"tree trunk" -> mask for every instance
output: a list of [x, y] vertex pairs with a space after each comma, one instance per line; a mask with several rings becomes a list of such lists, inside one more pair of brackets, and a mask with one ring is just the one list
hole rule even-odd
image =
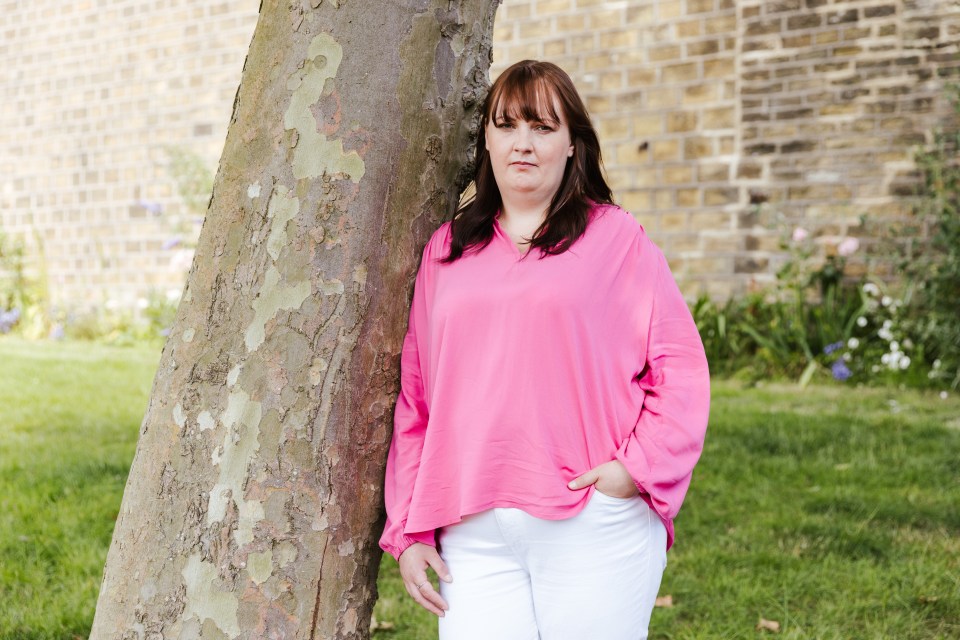
[[91, 638], [368, 638], [380, 552], [376, 542], [382, 526], [382, 478], [399, 381], [398, 366], [413, 279], [425, 240], [456, 201], [466, 170], [470, 131], [477, 102], [485, 89], [496, 0], [398, 0], [391, 2], [264, 0], [245, 66], [210, 205], [177, 319], [162, 355], [109, 552]]

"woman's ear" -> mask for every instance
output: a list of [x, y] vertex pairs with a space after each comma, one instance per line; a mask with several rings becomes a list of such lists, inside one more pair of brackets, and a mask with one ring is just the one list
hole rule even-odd
[[568, 157], [572, 157], [574, 155], [575, 149], [575, 145], [571, 144], [568, 151]]

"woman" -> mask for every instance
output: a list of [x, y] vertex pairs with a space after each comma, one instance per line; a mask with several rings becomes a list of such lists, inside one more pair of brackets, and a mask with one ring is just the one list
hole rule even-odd
[[[554, 64], [525, 60], [508, 68], [493, 84], [483, 107], [475, 176], [476, 196], [436, 230], [423, 251], [401, 358], [401, 382], [385, 484], [387, 519], [380, 546], [397, 558], [407, 591], [419, 604], [440, 617], [440, 637], [445, 640], [644, 639], [673, 533], [673, 523], [702, 447], [709, 406], [708, 368], [699, 334], [663, 256], [632, 216], [614, 205], [602, 175], [599, 144], [581, 100], [568, 76]], [[440, 576], [439, 592], [427, 577], [428, 566]]]

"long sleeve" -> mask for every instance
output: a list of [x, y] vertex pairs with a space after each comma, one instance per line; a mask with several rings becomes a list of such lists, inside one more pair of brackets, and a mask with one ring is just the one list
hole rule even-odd
[[672, 519], [676, 517], [689, 485], [693, 469], [701, 454], [708, 420], [710, 397], [709, 369], [702, 342], [691, 314], [660, 250], [644, 236], [638, 243], [639, 250], [655, 258], [656, 273], [645, 363], [637, 382], [645, 393], [644, 402], [635, 427], [616, 452], [616, 458], [624, 464], [642, 492], [648, 494], [652, 508], [668, 523], [668, 549], [673, 543]]
[[395, 406], [393, 435], [386, 466], [384, 493], [387, 517], [384, 531], [380, 540], [381, 548], [398, 559], [401, 553], [414, 542], [435, 545], [434, 530], [405, 535], [404, 531], [419, 467], [429, 415], [421, 364], [421, 349], [418, 339], [418, 329], [426, 335], [427, 311], [426, 292], [431, 283], [431, 241], [424, 250], [414, 287], [414, 293], [401, 355], [401, 389]]

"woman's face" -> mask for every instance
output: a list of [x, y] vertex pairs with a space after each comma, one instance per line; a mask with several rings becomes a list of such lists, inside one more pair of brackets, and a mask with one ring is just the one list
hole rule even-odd
[[485, 128], [486, 146], [497, 185], [505, 202], [523, 200], [527, 205], [532, 204], [546, 209], [562, 181], [567, 160], [574, 152], [570, 132], [559, 105], [554, 98], [554, 111], [557, 115], [556, 121], [547, 114], [541, 114], [541, 118], [536, 120], [515, 119], [511, 116], [512, 110], [501, 105], [499, 111], [491, 116]]

